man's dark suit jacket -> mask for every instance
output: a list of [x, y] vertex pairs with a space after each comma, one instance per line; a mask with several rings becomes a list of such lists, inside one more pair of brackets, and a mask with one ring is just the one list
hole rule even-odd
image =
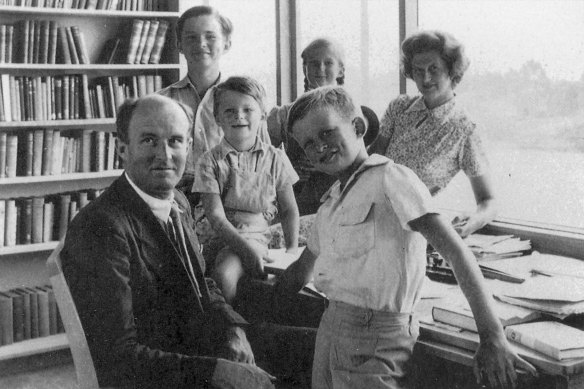
[[158, 387], [162, 388], [205, 387], [209, 384], [216, 364], [213, 345], [219, 343], [226, 326], [246, 324], [245, 320], [227, 305], [213, 281], [203, 277], [205, 266], [193, 228], [191, 214], [187, 200], [180, 192], [175, 191], [175, 199], [179, 205], [189, 253], [203, 297], [195, 293], [176, 250], [159, 220], [122, 175], [97, 199], [80, 211], [69, 226], [62, 255], [63, 270], [77, 306], [97, 372], [100, 385], [126, 385], [142, 388]]

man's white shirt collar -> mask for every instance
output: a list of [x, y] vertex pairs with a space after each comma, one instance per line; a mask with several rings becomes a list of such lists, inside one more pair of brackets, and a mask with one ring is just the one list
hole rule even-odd
[[134, 183], [126, 172], [124, 172], [126, 178], [132, 187], [143, 200], [145, 201], [156, 217], [164, 223], [166, 223], [169, 219], [170, 211], [172, 206], [175, 202], [173, 192], [170, 199], [166, 200], [156, 198], [148, 194], [142, 190]]

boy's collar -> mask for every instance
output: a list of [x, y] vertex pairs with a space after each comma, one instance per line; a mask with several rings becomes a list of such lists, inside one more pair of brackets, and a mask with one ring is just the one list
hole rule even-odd
[[[386, 164], [392, 160], [384, 156], [377, 154], [372, 154], [362, 163], [350, 177], [345, 185], [344, 190], [351, 186], [351, 182], [358, 178], [356, 177], [366, 170], [373, 167]], [[336, 197], [342, 193], [340, 189], [340, 182], [338, 179], [321, 198], [320, 201], [321, 203], [325, 201], [329, 196]]]
[[264, 143], [260, 140], [258, 135], [252, 148], [244, 151], [240, 151], [236, 149], [224, 138], [222, 138], [220, 144], [219, 155], [220, 159], [224, 159], [228, 155], [232, 153], [248, 152], [252, 153], [257, 152], [265, 153], [268, 145]]

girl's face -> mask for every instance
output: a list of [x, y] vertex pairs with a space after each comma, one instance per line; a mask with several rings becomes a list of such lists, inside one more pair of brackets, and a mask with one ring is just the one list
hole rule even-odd
[[412, 63], [412, 77], [415, 82], [418, 89], [423, 96], [427, 107], [431, 109], [440, 105], [451, 99], [454, 95], [453, 89], [448, 67], [437, 51], [429, 51], [413, 55]]
[[337, 85], [337, 78], [342, 77], [344, 73], [344, 67], [340, 62], [336, 53], [328, 46], [324, 47], [321, 47], [308, 53], [303, 70], [309, 84], [311, 90], [321, 86], [333, 85]]

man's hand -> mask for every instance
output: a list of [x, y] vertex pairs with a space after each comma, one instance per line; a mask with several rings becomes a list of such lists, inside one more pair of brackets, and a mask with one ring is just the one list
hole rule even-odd
[[243, 329], [235, 326], [229, 328], [226, 335], [226, 341], [220, 356], [231, 361], [249, 364], [255, 364], [253, 352]]
[[233, 362], [219, 358], [212, 377], [211, 382], [213, 388], [222, 389], [271, 389], [275, 387], [272, 383], [276, 378], [255, 365]]
[[253, 278], [264, 279], [266, 275], [263, 268], [264, 258], [268, 258], [268, 252], [267, 247], [253, 241], [254, 240], [250, 240], [246, 242], [247, 247], [243, 256], [242, 254], [242, 263], [246, 272]]

